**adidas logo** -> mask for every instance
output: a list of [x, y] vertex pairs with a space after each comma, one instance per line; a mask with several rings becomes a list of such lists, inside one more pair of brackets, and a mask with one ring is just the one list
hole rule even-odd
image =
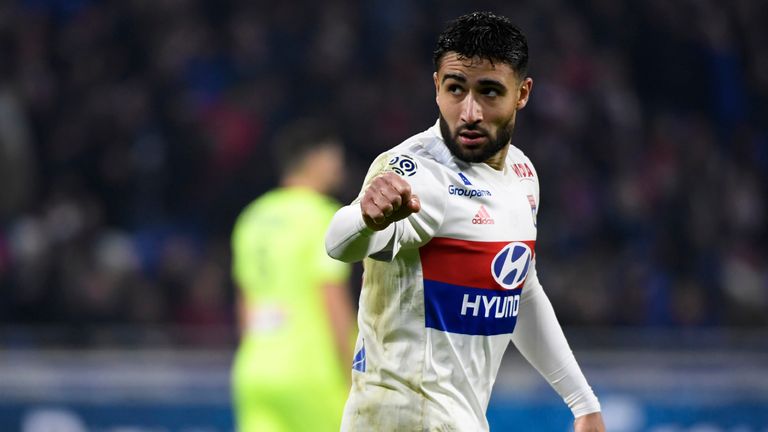
[[472, 224], [494, 224], [495, 222], [494, 220], [486, 210], [482, 204], [480, 208], [472, 220]]

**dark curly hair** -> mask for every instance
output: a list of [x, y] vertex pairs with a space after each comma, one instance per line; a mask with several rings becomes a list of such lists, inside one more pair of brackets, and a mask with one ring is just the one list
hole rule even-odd
[[478, 58], [509, 64], [519, 77], [523, 77], [527, 74], [528, 56], [527, 39], [518, 27], [505, 17], [496, 15], [490, 12], [474, 12], [462, 16], [449, 23], [447, 27], [439, 36], [433, 58], [435, 70], [439, 69], [443, 56], [449, 52], [454, 52], [462, 59], [469, 59]]

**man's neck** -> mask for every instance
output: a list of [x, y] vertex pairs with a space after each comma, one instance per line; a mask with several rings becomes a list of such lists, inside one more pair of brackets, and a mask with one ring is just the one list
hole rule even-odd
[[504, 169], [507, 154], [509, 150], [510, 144], [503, 147], [495, 154], [490, 158], [483, 162], [498, 171], [503, 171]]

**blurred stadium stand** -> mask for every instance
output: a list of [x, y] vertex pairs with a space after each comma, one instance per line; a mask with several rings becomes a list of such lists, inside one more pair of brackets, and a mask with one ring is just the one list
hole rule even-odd
[[[299, 115], [321, 115], [340, 128], [349, 153], [348, 186], [338, 196], [348, 202], [356, 193], [367, 164], [380, 152], [435, 122], [431, 51], [443, 22], [472, 9], [489, 9], [512, 17], [528, 33], [534, 89], [530, 105], [521, 113], [514, 140], [535, 162], [542, 184], [537, 250], [539, 275], [587, 371], [604, 402], [610, 431], [768, 431], [766, 355], [768, 342], [768, 23], [768, 2], [761, 0], [698, 0], [623, 2], [604, 0], [439, 1], [371, 0], [288, 1], [202, 0], [107, 1], [85, 0], [0, 0], [0, 431], [51, 420], [101, 431], [137, 425], [147, 430], [227, 430], [230, 426], [226, 385], [228, 357], [235, 343], [228, 237], [235, 215], [250, 200], [274, 185], [269, 143], [276, 128]], [[565, 430], [568, 412], [511, 353], [489, 412], [493, 425], [523, 424], [532, 409], [554, 423], [527, 430]]]

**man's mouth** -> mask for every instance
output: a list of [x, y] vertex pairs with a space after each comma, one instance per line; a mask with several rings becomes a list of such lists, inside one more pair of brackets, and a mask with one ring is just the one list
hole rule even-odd
[[485, 134], [479, 131], [464, 130], [458, 134], [458, 141], [463, 145], [467, 147], [476, 147], [480, 145], [485, 142], [487, 138]]

